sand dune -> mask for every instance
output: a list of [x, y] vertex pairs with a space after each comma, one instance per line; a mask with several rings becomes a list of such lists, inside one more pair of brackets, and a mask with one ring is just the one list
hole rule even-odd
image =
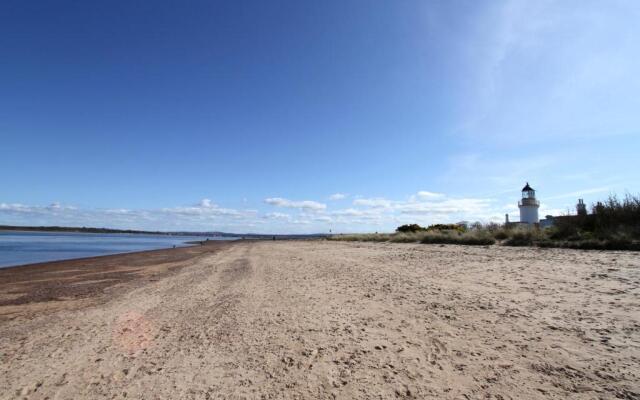
[[[152, 279], [140, 272], [141, 278], [117, 283], [83, 299], [45, 301], [35, 296], [37, 303], [0, 306], [1, 398], [66, 399], [91, 398], [176, 399], [247, 398], [440, 398], [445, 399], [640, 398], [640, 254], [543, 249], [301, 241], [237, 243], [186, 261]], [[2, 297], [10, 300], [11, 282], [4, 282]]]

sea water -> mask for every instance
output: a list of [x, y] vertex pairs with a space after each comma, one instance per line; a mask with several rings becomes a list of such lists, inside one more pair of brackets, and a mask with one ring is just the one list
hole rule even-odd
[[191, 241], [214, 240], [228, 240], [232, 238], [197, 236], [150, 235], [144, 234], [105, 234], [83, 233], [51, 232], [0, 231], [0, 268], [25, 264], [106, 255], [184, 246], [188, 246], [187, 242]]

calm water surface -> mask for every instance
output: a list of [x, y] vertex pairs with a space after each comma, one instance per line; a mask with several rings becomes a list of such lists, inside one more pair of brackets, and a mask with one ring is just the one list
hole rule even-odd
[[[174, 246], [187, 246], [186, 241], [205, 240], [204, 236], [193, 237], [185, 236], [124, 234], [59, 233], [55, 232], [30, 232], [0, 231], [0, 268], [11, 266], [50, 261], [123, 253], [147, 250], [170, 248]], [[228, 240], [232, 238], [209, 237], [209, 240]]]

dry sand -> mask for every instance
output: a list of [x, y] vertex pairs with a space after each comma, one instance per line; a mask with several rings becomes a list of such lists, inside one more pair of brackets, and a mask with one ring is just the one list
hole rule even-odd
[[99, 398], [168, 399], [253, 398], [370, 398], [514, 399], [569, 398], [581, 399], [640, 398], [640, 256], [630, 252], [589, 252], [554, 249], [351, 243], [314, 241], [237, 243], [175, 261], [152, 279], [143, 272], [155, 266], [141, 266], [134, 279], [121, 281], [85, 295], [9, 303], [29, 290], [15, 283], [17, 279], [0, 281], [0, 294], [7, 304], [0, 306], [0, 398], [68, 399]]

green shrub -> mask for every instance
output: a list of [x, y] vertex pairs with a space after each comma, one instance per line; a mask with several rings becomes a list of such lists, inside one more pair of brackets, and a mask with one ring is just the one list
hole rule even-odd
[[554, 240], [580, 241], [585, 239], [585, 235], [589, 234], [593, 238], [602, 241], [614, 240], [618, 236], [624, 235], [634, 239], [640, 239], [640, 196], [633, 196], [628, 194], [621, 200], [613, 195], [603, 202], [599, 202], [592, 206], [592, 215], [562, 216], [555, 218], [555, 225], [549, 233], [549, 237]]
[[452, 224], [434, 224], [425, 229], [430, 232], [433, 231], [456, 231], [462, 233], [466, 231], [467, 230], [465, 226], [464, 225]]
[[417, 224], [406, 224], [399, 226], [396, 230], [396, 232], [405, 233], [415, 232], [424, 231], [427, 229]]

